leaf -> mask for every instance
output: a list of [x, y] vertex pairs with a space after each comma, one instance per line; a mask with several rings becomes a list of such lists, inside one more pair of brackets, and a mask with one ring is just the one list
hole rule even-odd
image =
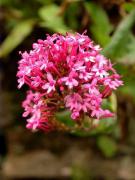
[[120, 93], [121, 92], [129, 96], [131, 96], [135, 104], [135, 78], [133, 74], [129, 74], [131, 75], [128, 75], [128, 77], [124, 78], [124, 86], [120, 89]]
[[6, 5], [4, 6], [10, 6], [13, 2], [13, 0], [0, 0], [0, 6]]
[[134, 41], [133, 35], [132, 35], [130, 31], [135, 21], [135, 10], [133, 10], [128, 16], [124, 18], [118, 26], [109, 44], [106, 46], [102, 52], [102, 53], [108, 57], [113, 59], [117, 59], [123, 56], [128, 53], [129, 44]]
[[[98, 125], [89, 130], [85, 131], [86, 130], [82, 130], [80, 129], [79, 131], [79, 129], [75, 131], [71, 132], [71, 134], [82, 137], [92, 136], [104, 134], [104, 133], [107, 134], [112, 134], [114, 130], [115, 127], [116, 129], [116, 121], [117, 123], [116, 119], [112, 118], [107, 118], [103, 119], [99, 121], [98, 122]], [[95, 119], [92, 120], [93, 122], [96, 121], [98, 120], [93, 120]]]
[[126, 95], [127, 97], [127, 95], [133, 99], [133, 100], [135, 104], [135, 75], [134, 77], [135, 71], [135, 65], [134, 67], [132, 63], [130, 67], [130, 64], [128, 67], [128, 65], [121, 62], [122, 63], [117, 63], [116, 69], [119, 70], [119, 73], [122, 74], [122, 79], [124, 83], [124, 85], [123, 86], [119, 88], [118, 92], [119, 92], [120, 95], [121, 93]]
[[135, 37], [132, 37], [132, 39], [128, 45], [128, 48], [126, 52], [125, 51], [125, 55], [118, 59], [120, 63], [127, 65], [125, 66], [134, 65], [135, 61]]
[[117, 110], [117, 98], [115, 94], [116, 93], [112, 93], [110, 97], [109, 96], [110, 107], [111, 111], [115, 112], [116, 114]]
[[93, 35], [95, 40], [100, 44], [103, 46], [104, 46], [110, 41], [110, 37], [109, 35], [113, 28], [110, 22], [109, 21], [107, 14], [103, 8], [101, 6], [91, 2], [86, 2], [85, 5], [85, 7], [89, 14], [91, 19], [92, 19], [92, 24], [90, 24], [90, 29]]
[[18, 45], [22, 43], [25, 38], [32, 32], [35, 22], [32, 18], [31, 20], [26, 20], [19, 23], [13, 28], [4, 41], [0, 47], [0, 57], [2, 57], [6, 56], [15, 49]]
[[[87, 136], [96, 135], [102, 133], [109, 133], [113, 131], [114, 127], [116, 124], [116, 120], [113, 118], [111, 118], [103, 119], [99, 121], [99, 125], [96, 127], [90, 130], [85, 130], [85, 128], [90, 128], [92, 124], [90, 122], [89, 124], [86, 122], [83, 125], [83, 127], [84, 129], [77, 128], [76, 123], [75, 121], [71, 119], [71, 113], [69, 111], [65, 110], [63, 111], [55, 113], [57, 114], [55, 115], [57, 120], [63, 123], [67, 126], [71, 128], [71, 129], [70, 133], [74, 135], [83, 137]], [[87, 117], [86, 117], [84, 121], [88, 121], [87, 120]], [[92, 122], [95, 120], [93, 119], [91, 122]]]
[[104, 155], [104, 156], [108, 158], [111, 157], [112, 157], [116, 154], [117, 150], [117, 146], [114, 140], [106, 136], [99, 136], [97, 140], [97, 144], [99, 148]]
[[63, 111], [56, 113], [56, 118], [60, 121], [66, 125], [70, 127], [73, 127], [75, 124], [74, 120], [71, 119], [71, 113], [68, 111]]
[[108, 109], [113, 112], [116, 112], [117, 110], [117, 99], [115, 94], [113, 92], [110, 97], [109, 95], [109, 98], [105, 99], [103, 99], [102, 106], [103, 109]]
[[128, 12], [132, 11], [135, 7], [135, 6], [134, 2], [125, 2], [122, 6], [123, 9], [127, 12]]
[[61, 16], [57, 14], [60, 12], [59, 11], [59, 7], [57, 5], [53, 4], [51, 5], [45, 6], [40, 9], [39, 10], [39, 15], [43, 21], [41, 24], [41, 26], [49, 28], [56, 32], [62, 33], [66, 33], [68, 31], [68, 27], [65, 24]]
[[81, 8], [79, 3], [75, 2], [73, 2], [69, 4], [67, 9], [65, 13], [65, 18], [68, 25], [71, 29], [78, 29], [80, 26], [79, 22], [78, 24], [78, 19], [80, 15], [80, 8]]

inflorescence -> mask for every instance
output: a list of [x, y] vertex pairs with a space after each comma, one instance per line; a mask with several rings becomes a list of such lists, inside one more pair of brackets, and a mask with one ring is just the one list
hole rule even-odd
[[47, 35], [47, 38], [44, 40], [38, 40], [38, 42], [33, 44], [33, 49], [29, 53], [27, 52], [21, 53], [22, 58], [19, 62], [18, 72], [17, 75], [19, 84], [17, 88], [21, 88], [24, 84], [28, 85], [30, 89], [27, 93], [26, 99], [22, 104], [25, 111], [23, 114], [24, 117], [28, 117], [27, 122], [27, 128], [34, 130], [43, 129], [41, 130], [48, 131], [57, 128], [58, 122], [55, 116], [55, 113], [66, 109], [70, 111], [72, 120], [77, 123], [84, 120], [84, 116], [88, 116], [94, 119], [100, 119], [113, 116], [113, 113], [106, 109], [102, 109], [102, 103], [103, 99], [111, 95], [112, 91], [117, 89], [123, 83], [120, 79], [120, 75], [116, 71], [110, 61], [100, 53], [101, 49], [99, 45], [95, 45], [92, 41], [87, 35], [78, 33], [74, 34], [67, 33], [65, 36], [59, 34]]

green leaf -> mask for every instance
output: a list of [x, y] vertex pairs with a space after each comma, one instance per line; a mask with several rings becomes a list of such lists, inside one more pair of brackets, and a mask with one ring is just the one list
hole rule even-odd
[[131, 12], [135, 7], [135, 6], [134, 2], [125, 2], [122, 6], [123, 9], [127, 12]]
[[109, 96], [110, 107], [111, 111], [115, 112], [116, 114], [117, 110], [117, 98], [115, 94], [116, 93], [112, 93], [110, 97]]
[[121, 62], [123, 64], [127, 65], [125, 66], [134, 65], [135, 61], [135, 36], [134, 38], [132, 34], [132, 40], [130, 42], [129, 44], [128, 42], [127, 51], [125, 51], [125, 55], [124, 55], [120, 58], [118, 59], [120, 63]]
[[128, 95], [129, 97], [130, 95], [133, 100], [135, 104], [135, 78], [133, 74], [129, 73], [128, 72], [127, 77], [124, 78], [124, 86], [120, 89], [120, 93], [121, 91], [122, 93]]
[[22, 43], [25, 38], [32, 32], [35, 22], [34, 20], [27, 20], [23, 21], [19, 23], [13, 28], [4, 41], [0, 47], [0, 57], [2, 57], [6, 56], [15, 49], [18, 45]]
[[113, 112], [116, 112], [117, 110], [117, 99], [115, 94], [113, 92], [110, 97], [109, 95], [109, 98], [105, 99], [103, 99], [102, 106], [103, 109], [108, 109]]
[[99, 136], [97, 140], [97, 144], [99, 148], [104, 155], [104, 156], [108, 158], [111, 157], [112, 157], [116, 154], [117, 150], [117, 146], [114, 140], [106, 136]]
[[131, 64], [131, 67], [129, 63], [129, 67], [126, 62], [126, 64], [121, 62], [122, 63], [117, 63], [116, 69], [119, 70], [119, 73], [122, 74], [122, 79], [124, 83], [124, 85], [123, 86], [119, 88], [118, 92], [120, 92], [117, 94], [121, 94], [121, 93], [127, 96], [132, 98], [135, 104], [135, 75], [134, 77], [135, 71], [135, 65]]
[[6, 6], [10, 6], [13, 2], [13, 0], [0, 0], [0, 6], [5, 5]]
[[[95, 128], [94, 126], [92, 129], [86, 131], [84, 130], [79, 129], [70, 133], [74, 134], [73, 135], [84, 137], [91, 136], [100, 135], [105, 133], [106, 134], [111, 134], [114, 130], [114, 129], [116, 126], [116, 121], [117, 123], [116, 119], [112, 118], [107, 118], [100, 120], [99, 122], [98, 120], [98, 125], [96, 127], [96, 125], [97, 120], [92, 119], [92, 120], [95, 124]], [[89, 127], [90, 129], [90, 126]]]
[[129, 47], [129, 44], [134, 41], [134, 39], [132, 33], [130, 31], [135, 21], [135, 10], [133, 10], [129, 15], [122, 20], [122, 21], [118, 26], [110, 42], [104, 49], [104, 50], [101, 52], [105, 55], [110, 58], [114, 59], [118, 59], [122, 57], [130, 51], [128, 51]]
[[59, 13], [59, 6], [58, 6], [54, 4], [46, 6], [45, 6], [40, 9], [39, 10], [39, 14], [40, 18], [44, 21], [41, 24], [42, 27], [46, 27], [53, 30], [53, 31], [61, 33], [66, 33], [68, 31], [68, 27], [65, 24], [62, 18], [58, 13]]
[[61, 122], [70, 127], [73, 127], [75, 124], [74, 120], [71, 119], [71, 113], [68, 111], [62, 111], [57, 113], [56, 112], [56, 116], [57, 120], [61, 121]]
[[80, 24], [78, 22], [78, 18], [80, 17], [80, 13], [81, 9], [79, 8], [81, 8], [79, 3], [75, 2], [69, 4], [67, 9], [65, 13], [65, 18], [68, 25], [71, 29], [76, 29], [76, 31], [79, 27], [80, 29]]
[[90, 24], [90, 29], [94, 37], [95, 41], [96, 41], [103, 46], [104, 46], [110, 41], [110, 37], [109, 35], [113, 28], [110, 22], [109, 21], [107, 14], [103, 8], [101, 6], [91, 2], [86, 2], [85, 5], [85, 7], [89, 14], [91, 19], [92, 19], [92, 24]]

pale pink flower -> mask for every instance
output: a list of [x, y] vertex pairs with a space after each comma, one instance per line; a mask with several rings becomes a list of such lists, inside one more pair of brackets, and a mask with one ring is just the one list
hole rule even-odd
[[64, 83], [64, 84], [68, 86], [70, 88], [68, 89], [72, 89], [74, 86], [78, 86], [78, 84], [79, 84], [77, 80], [71, 77], [64, 77], [61, 79]]
[[55, 91], [55, 85], [56, 81], [53, 79], [52, 75], [48, 73], [47, 76], [47, 80], [50, 82], [45, 83], [42, 87], [42, 88], [47, 90], [47, 93], [50, 93], [51, 91]]
[[95, 56], [88, 56], [90, 57], [86, 57], [83, 59], [87, 62], [95, 62]]
[[39, 76], [34, 77], [30, 78], [33, 80], [31, 83], [32, 86], [37, 87], [41, 85], [42, 81], [41, 77]]
[[111, 87], [110, 88], [110, 89], [114, 89], [114, 90], [118, 88], [119, 86], [123, 84], [121, 80], [116, 79], [112, 80], [113, 79], [106, 78], [104, 81], [104, 85], [107, 86]]
[[18, 87], [19, 89], [23, 86], [25, 82], [24, 77], [20, 77], [22, 78], [18, 79]]

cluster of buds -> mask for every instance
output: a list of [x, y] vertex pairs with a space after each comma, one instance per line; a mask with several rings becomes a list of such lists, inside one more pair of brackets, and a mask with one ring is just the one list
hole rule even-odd
[[22, 58], [19, 62], [18, 72], [17, 75], [19, 84], [17, 88], [21, 88], [24, 84], [28, 85], [30, 89], [27, 93], [26, 100], [22, 103], [25, 110], [23, 114], [24, 117], [28, 117], [27, 122], [27, 128], [34, 130], [42, 129], [46, 131], [54, 129], [59, 124], [56, 119], [55, 114], [63, 110], [69, 110], [71, 114], [71, 119], [77, 123], [82, 122], [85, 116], [89, 116], [91, 118], [100, 120], [100, 119], [113, 116], [113, 113], [106, 109], [102, 109], [102, 103], [103, 99], [111, 95], [112, 90], [116, 90], [122, 83], [119, 76], [110, 61], [107, 59], [100, 53], [101, 49], [99, 45], [95, 45], [92, 41], [87, 35], [78, 33], [74, 34], [67, 33], [65, 36], [59, 34], [47, 35], [47, 38], [44, 40], [38, 40], [38, 42], [33, 44], [33, 49], [29, 53], [27, 52], [21, 53]]

